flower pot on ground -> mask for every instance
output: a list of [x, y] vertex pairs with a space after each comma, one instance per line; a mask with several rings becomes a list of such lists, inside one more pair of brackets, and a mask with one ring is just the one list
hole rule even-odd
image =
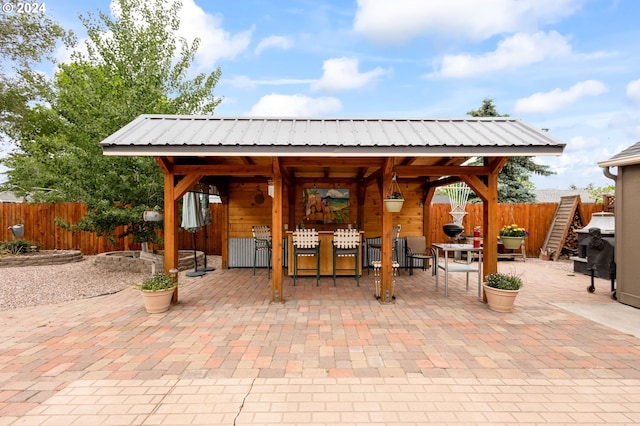
[[498, 273], [494, 273], [487, 276], [483, 286], [489, 308], [498, 312], [511, 312], [515, 300], [523, 283], [521, 277], [513, 274]]
[[149, 313], [160, 313], [165, 312], [169, 309], [173, 295], [177, 286], [177, 282], [171, 277], [163, 273], [161, 273], [145, 279], [142, 283], [134, 284], [134, 287], [138, 289], [142, 295], [146, 311]]

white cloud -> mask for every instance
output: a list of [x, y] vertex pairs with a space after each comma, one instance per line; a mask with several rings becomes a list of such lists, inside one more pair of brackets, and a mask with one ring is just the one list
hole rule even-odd
[[367, 72], [359, 72], [358, 67], [359, 63], [357, 59], [343, 57], [331, 59], [324, 61], [323, 66], [324, 73], [320, 80], [311, 85], [311, 90], [315, 91], [320, 90], [334, 91], [339, 90], [345, 90], [361, 88], [374, 83], [387, 72], [379, 67]]
[[218, 15], [207, 14], [191, 0], [183, 0], [183, 6], [179, 13], [180, 25], [178, 35], [191, 42], [196, 37], [200, 39], [200, 44], [195, 58], [199, 69], [211, 70], [221, 58], [232, 59], [247, 49], [251, 40], [253, 29], [247, 30], [232, 34], [224, 30], [222, 23], [222, 18]]
[[633, 103], [640, 104], [640, 79], [632, 81], [627, 85], [626, 91], [627, 96]]
[[[191, 44], [195, 38], [201, 39], [195, 58], [195, 65], [198, 70], [212, 70], [221, 58], [232, 59], [247, 49], [251, 41], [253, 29], [231, 34], [223, 29], [222, 18], [218, 15], [207, 14], [191, 0], [184, 0], [179, 13], [180, 27], [176, 34], [178, 38], [183, 37]], [[56, 59], [62, 63], [69, 63], [71, 59], [71, 53], [76, 50], [86, 57], [87, 52], [86, 43], [90, 43], [90, 39], [84, 38], [71, 50], [67, 50], [64, 46], [59, 48], [56, 53]], [[117, 2], [112, 0], [110, 7], [112, 16], [117, 17], [120, 12]], [[113, 35], [110, 30], [102, 36], [109, 39]], [[180, 54], [179, 49], [175, 54]]]
[[560, 0], [550, 1], [528, 0], [466, 0], [444, 1], [406, 0], [358, 0], [358, 6], [353, 25], [355, 31], [374, 41], [384, 43], [401, 43], [416, 37], [428, 35], [439, 35], [446, 37], [481, 41], [496, 35], [521, 31], [535, 31], [542, 25], [553, 23], [573, 14], [585, 0]]
[[563, 36], [554, 31], [548, 33], [538, 32], [531, 34], [518, 33], [501, 41], [495, 51], [481, 55], [471, 55], [467, 54], [455, 55], [448, 55], [443, 58], [440, 74], [444, 77], [454, 77], [459, 78], [481, 73], [492, 72], [505, 69], [513, 69], [542, 61], [549, 58], [567, 55], [571, 52], [571, 47]]
[[285, 50], [290, 48], [293, 44], [289, 38], [281, 36], [272, 36], [265, 38], [259, 42], [255, 50], [255, 54], [259, 55], [265, 50], [271, 48], [277, 48]]
[[337, 113], [342, 109], [342, 105], [339, 99], [332, 97], [313, 98], [301, 95], [291, 95], [271, 94], [262, 97], [252, 108], [248, 115], [253, 116], [277, 116], [300, 117], [310, 117], [326, 115]]
[[567, 90], [563, 90], [558, 88], [546, 93], [538, 92], [526, 98], [520, 99], [516, 102], [514, 109], [515, 113], [545, 113], [554, 112], [562, 109], [586, 96], [596, 96], [606, 92], [608, 90], [605, 84], [599, 81], [591, 80], [587, 80], [576, 84]]
[[314, 83], [317, 80], [309, 79], [281, 79], [259, 80], [252, 79], [247, 76], [237, 76], [232, 78], [222, 80], [226, 83], [238, 88], [254, 88], [260, 86], [273, 86], [296, 85], [305, 85]]

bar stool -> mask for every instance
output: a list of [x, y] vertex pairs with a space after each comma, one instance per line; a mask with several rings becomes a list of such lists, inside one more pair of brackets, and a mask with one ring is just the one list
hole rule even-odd
[[254, 243], [253, 273], [255, 276], [255, 272], [257, 260], [257, 255], [259, 251], [266, 251], [268, 259], [268, 278], [270, 278], [271, 263], [272, 255], [272, 244], [270, 228], [267, 224], [263, 226], [253, 226], [252, 231]]
[[334, 231], [332, 245], [333, 243], [333, 278], [334, 286], [336, 286], [337, 257], [354, 257], [354, 269], [357, 285], [359, 287], [359, 256], [360, 234], [359, 230], [355, 229], [338, 229]]
[[299, 269], [300, 270], [312, 270], [312, 268], [298, 268], [298, 257], [316, 257], [316, 285], [319, 286], [320, 270], [320, 242], [318, 232], [316, 229], [296, 229], [292, 235], [293, 240], [294, 258], [294, 271], [293, 284], [295, 287]]

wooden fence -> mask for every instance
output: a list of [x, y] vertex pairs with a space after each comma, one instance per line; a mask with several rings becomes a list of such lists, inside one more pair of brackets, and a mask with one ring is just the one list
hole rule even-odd
[[[17, 224], [23, 224], [25, 232], [24, 238], [43, 249], [79, 249], [84, 255], [92, 255], [108, 251], [121, 250], [139, 250], [139, 245], [132, 244], [122, 238], [112, 247], [104, 237], [97, 238], [93, 233], [81, 232], [74, 233], [55, 226], [55, 218], [61, 218], [73, 224], [82, 217], [86, 211], [86, 206], [80, 203], [31, 204], [21, 203], [0, 203], [0, 241], [10, 241], [13, 237], [8, 227]], [[541, 204], [499, 204], [499, 213], [496, 219], [500, 226], [515, 223], [529, 230], [530, 236], [525, 243], [528, 256], [537, 256], [544, 243], [548, 229], [551, 225], [557, 206], [555, 202]], [[206, 238], [206, 253], [211, 254], [221, 254], [222, 243], [220, 226], [223, 206], [218, 204], [211, 204], [213, 223], [207, 227]], [[432, 209], [432, 226], [431, 233], [432, 241], [448, 241], [442, 230], [442, 225], [452, 222], [449, 212], [450, 204], [433, 204]], [[471, 234], [474, 226], [482, 224], [482, 204], [467, 204], [466, 209], [467, 214], [463, 222], [466, 234]], [[602, 205], [590, 204], [581, 204], [580, 212], [584, 225], [590, 221], [592, 213], [602, 211]], [[193, 234], [180, 229], [179, 236], [179, 249], [193, 249]], [[205, 243], [205, 232], [198, 232], [196, 244], [199, 250], [203, 250]]]

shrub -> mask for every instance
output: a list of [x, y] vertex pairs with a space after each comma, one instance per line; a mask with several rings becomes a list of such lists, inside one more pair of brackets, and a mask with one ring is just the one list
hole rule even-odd
[[173, 288], [177, 285], [171, 277], [163, 273], [159, 273], [154, 275], [151, 277], [144, 279], [142, 283], [138, 283], [134, 284], [134, 287], [142, 291], [156, 291], [169, 289]]
[[17, 239], [12, 241], [4, 242], [0, 245], [0, 253], [6, 253], [14, 255], [26, 253], [29, 251], [32, 244], [29, 241]]
[[522, 279], [520, 276], [513, 274], [498, 273], [489, 274], [486, 278], [486, 285], [493, 288], [505, 290], [518, 290], [522, 287], [523, 283]]

